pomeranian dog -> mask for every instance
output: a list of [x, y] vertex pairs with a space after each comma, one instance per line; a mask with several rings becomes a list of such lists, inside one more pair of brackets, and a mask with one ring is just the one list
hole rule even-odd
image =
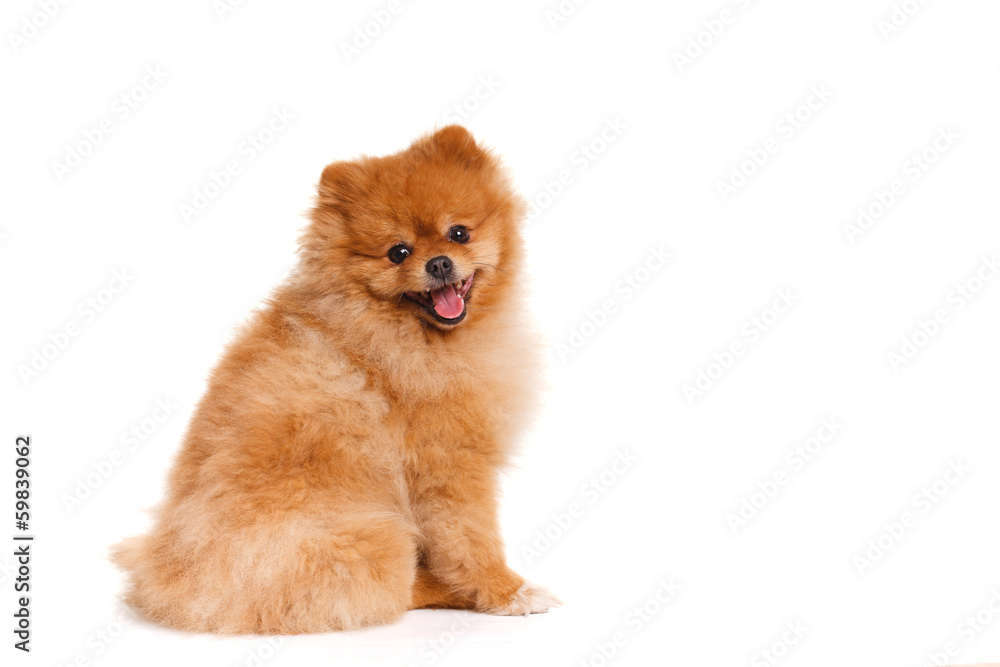
[[507, 616], [543, 612], [560, 602], [543, 588], [528, 583], [508, 567], [497, 519], [498, 471], [532, 410], [538, 350], [523, 315], [521, 222], [526, 209], [497, 159], [460, 126], [447, 126], [391, 156], [334, 162], [323, 171], [310, 224], [301, 239], [299, 267], [230, 345], [194, 415], [150, 534], [125, 540], [113, 548], [112, 558], [128, 575], [126, 601], [151, 620], [179, 629], [224, 633], [288, 634], [350, 629], [390, 622], [412, 608], [457, 608]]

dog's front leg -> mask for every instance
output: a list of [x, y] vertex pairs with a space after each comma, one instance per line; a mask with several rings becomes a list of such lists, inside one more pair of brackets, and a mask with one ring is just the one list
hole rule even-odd
[[424, 559], [430, 574], [452, 589], [455, 594], [470, 600], [477, 611], [501, 615], [521, 615], [543, 612], [561, 602], [544, 588], [528, 583], [507, 565], [496, 514], [497, 488], [496, 470], [471, 464], [447, 477], [424, 481], [416, 492], [416, 513], [423, 540]]

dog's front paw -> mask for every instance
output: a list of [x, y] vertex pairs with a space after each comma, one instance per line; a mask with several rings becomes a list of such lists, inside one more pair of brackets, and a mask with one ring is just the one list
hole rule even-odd
[[500, 615], [527, 615], [535, 613], [543, 613], [562, 604], [560, 600], [545, 588], [526, 582], [517, 589], [507, 604], [489, 610], [489, 613]]

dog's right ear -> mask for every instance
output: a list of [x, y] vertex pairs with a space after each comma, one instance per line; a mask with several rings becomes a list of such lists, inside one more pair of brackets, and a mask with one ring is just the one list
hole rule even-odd
[[477, 145], [471, 133], [461, 125], [453, 124], [440, 129], [425, 138], [424, 142], [428, 145], [431, 151], [444, 156], [468, 169], [481, 167], [487, 163], [487, 153]]
[[362, 180], [363, 176], [361, 167], [355, 162], [342, 161], [329, 164], [323, 171], [318, 188], [320, 203], [329, 205], [348, 204], [356, 201], [362, 188]]

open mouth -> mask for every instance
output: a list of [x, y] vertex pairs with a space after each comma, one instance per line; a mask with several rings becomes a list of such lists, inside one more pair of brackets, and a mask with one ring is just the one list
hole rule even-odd
[[446, 285], [440, 288], [422, 292], [405, 292], [405, 296], [426, 309], [439, 323], [452, 325], [457, 324], [463, 320], [466, 314], [466, 307], [465, 302], [473, 283], [474, 272], [464, 280]]

